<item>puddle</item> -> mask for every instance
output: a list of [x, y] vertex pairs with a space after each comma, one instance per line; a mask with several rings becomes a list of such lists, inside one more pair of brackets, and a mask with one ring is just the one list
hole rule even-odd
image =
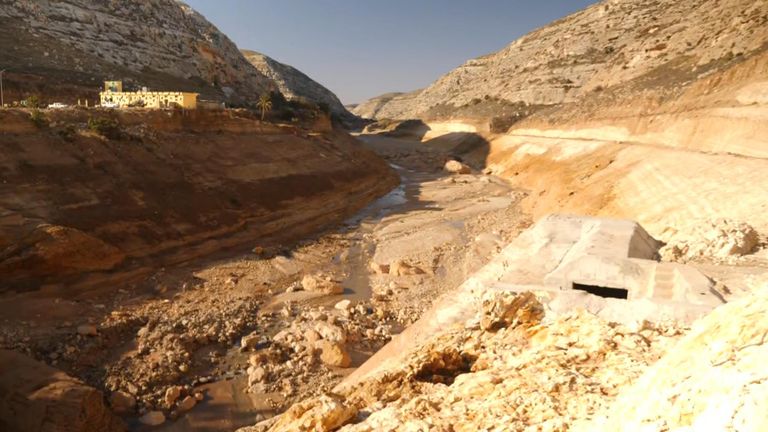
[[251, 426], [266, 418], [274, 416], [275, 412], [269, 403], [269, 399], [276, 401], [283, 400], [279, 393], [261, 394], [251, 394], [244, 391], [247, 386], [247, 379], [244, 375], [233, 378], [199, 386], [195, 389], [204, 392], [205, 398], [192, 410], [173, 422], [168, 422], [160, 427], [150, 428], [134, 427], [134, 431], [177, 432], [185, 432], [193, 430], [197, 432], [215, 432], [235, 430], [241, 427]]

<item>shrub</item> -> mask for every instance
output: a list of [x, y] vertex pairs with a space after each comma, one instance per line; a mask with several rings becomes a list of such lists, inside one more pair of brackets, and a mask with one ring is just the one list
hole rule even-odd
[[43, 112], [35, 108], [30, 115], [30, 119], [33, 124], [38, 128], [44, 128], [48, 126], [49, 122], [47, 118]]
[[40, 98], [36, 95], [32, 95], [28, 97], [23, 101], [23, 105], [29, 108], [34, 108], [36, 109], [41, 107]]
[[75, 126], [71, 124], [67, 124], [61, 129], [57, 131], [58, 135], [64, 140], [69, 142], [74, 140], [77, 131]]
[[115, 120], [106, 118], [88, 118], [88, 129], [108, 139], [119, 139], [121, 136], [120, 124]]

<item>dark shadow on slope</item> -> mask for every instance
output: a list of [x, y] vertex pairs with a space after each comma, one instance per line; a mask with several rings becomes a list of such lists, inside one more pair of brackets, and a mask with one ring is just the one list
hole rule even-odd
[[485, 169], [487, 165], [487, 160], [490, 153], [490, 144], [488, 140], [482, 136], [476, 133], [464, 132], [454, 132], [434, 138], [425, 142], [424, 145], [437, 151], [444, 153], [446, 157], [461, 161], [469, 165], [474, 169], [479, 170]]

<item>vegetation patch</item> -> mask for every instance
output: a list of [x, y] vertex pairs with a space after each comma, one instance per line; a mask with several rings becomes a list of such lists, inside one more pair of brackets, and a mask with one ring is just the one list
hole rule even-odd
[[119, 122], [115, 120], [107, 118], [94, 118], [90, 117], [87, 124], [88, 129], [106, 138], [116, 140], [121, 138], [122, 134]]
[[47, 128], [49, 125], [49, 121], [43, 112], [35, 108], [30, 114], [30, 120], [36, 127], [40, 129]]

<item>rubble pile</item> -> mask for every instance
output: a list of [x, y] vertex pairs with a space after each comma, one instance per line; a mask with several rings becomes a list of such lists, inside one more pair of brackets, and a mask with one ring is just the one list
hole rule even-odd
[[760, 243], [760, 237], [757, 231], [749, 224], [726, 219], [716, 219], [693, 223], [680, 230], [673, 230], [667, 245], [660, 250], [661, 257], [667, 261], [685, 262], [698, 259], [711, 259], [717, 261], [732, 261], [737, 258], [755, 252]]

